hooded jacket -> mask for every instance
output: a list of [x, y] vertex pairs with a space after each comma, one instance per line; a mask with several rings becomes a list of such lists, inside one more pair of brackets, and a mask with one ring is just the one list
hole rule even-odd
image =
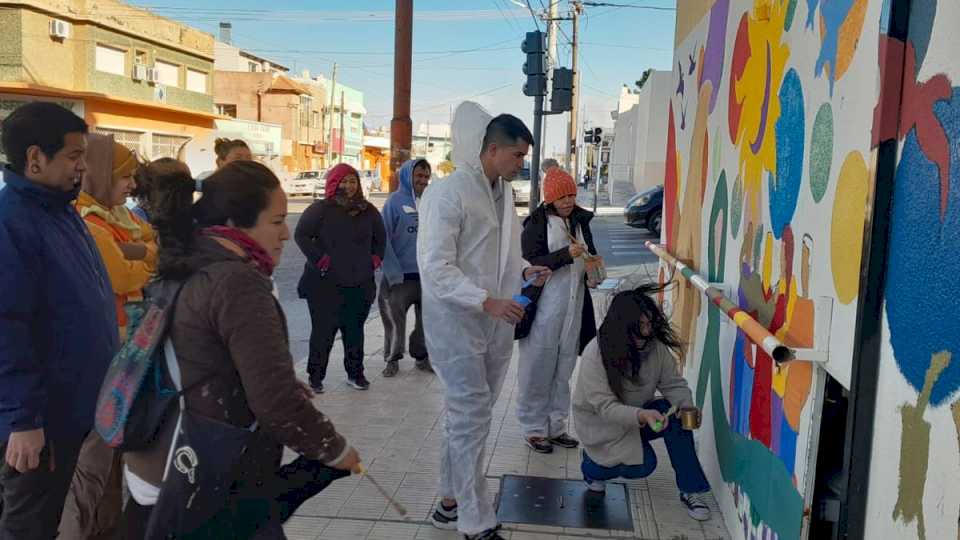
[[[157, 249], [155, 234], [151, 226], [135, 215], [124, 205], [110, 207], [108, 203], [114, 183], [122, 176], [131, 172], [138, 165], [132, 153], [114, 141], [112, 136], [89, 134], [88, 139], [88, 159], [89, 167], [83, 181], [83, 188], [76, 203], [77, 210], [89, 229], [106, 267], [113, 290], [121, 340], [126, 337], [127, 316], [124, 308], [125, 304], [142, 300], [144, 287], [156, 271]], [[142, 243], [146, 249], [146, 257], [141, 260], [127, 260], [119, 244], [132, 242]]]
[[413, 184], [413, 172], [420, 163], [428, 163], [423, 159], [414, 159], [406, 162], [398, 172], [399, 182], [399, 189], [388, 197], [383, 210], [383, 219], [386, 232], [386, 245], [383, 266], [384, 277], [390, 285], [399, 285], [407, 278], [416, 275], [419, 280], [419, 266], [417, 262], [417, 241], [419, 222], [419, 213], [417, 207], [417, 199]]
[[418, 240], [418, 258], [421, 274], [423, 320], [429, 350], [443, 352], [449, 362], [485, 357], [505, 362], [512, 356], [514, 326], [508, 323], [490, 318], [482, 309], [487, 298], [508, 299], [520, 292], [523, 270], [528, 264], [523, 260], [520, 247], [521, 227], [515, 211], [512, 190], [504, 180], [498, 179], [493, 187], [484, 173], [480, 157], [483, 137], [492, 117], [476, 103], [465, 102], [456, 109], [453, 124], [453, 157], [457, 171], [427, 189], [420, 206], [422, 228]]
[[34, 183], [8, 169], [3, 172], [6, 186], [0, 193], [0, 336], [0, 440], [6, 441], [10, 433], [43, 428], [48, 436], [81, 436], [92, 428], [96, 400], [104, 374], [118, 347], [117, 320], [108, 276], [93, 239], [71, 203], [77, 193], [55, 191]]
[[376, 208], [368, 202], [359, 214], [352, 215], [335, 200], [336, 191], [345, 175], [356, 172], [350, 165], [341, 164], [331, 169], [327, 176], [325, 189], [327, 198], [313, 203], [302, 215], [295, 230], [294, 239], [306, 258], [305, 268], [298, 287], [301, 298], [309, 298], [321, 284], [332, 284], [345, 287], [356, 287], [372, 283], [376, 268], [384, 256], [385, 236], [382, 218]]

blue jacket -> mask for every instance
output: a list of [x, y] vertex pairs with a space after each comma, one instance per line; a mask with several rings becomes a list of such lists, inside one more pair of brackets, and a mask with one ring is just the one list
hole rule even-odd
[[6, 186], [0, 193], [0, 440], [6, 441], [10, 433], [43, 428], [47, 435], [75, 436], [84, 434], [92, 428], [96, 400], [106, 370], [118, 347], [118, 331], [113, 294], [108, 275], [94, 242], [72, 204], [76, 194], [54, 191], [24, 179], [8, 169], [4, 171]]
[[413, 172], [417, 164], [426, 161], [421, 159], [414, 159], [406, 162], [398, 172], [399, 189], [388, 197], [382, 212], [387, 238], [383, 267], [383, 275], [391, 286], [403, 283], [405, 276], [418, 275], [419, 271], [417, 260], [417, 239], [419, 220], [416, 198], [413, 186]]

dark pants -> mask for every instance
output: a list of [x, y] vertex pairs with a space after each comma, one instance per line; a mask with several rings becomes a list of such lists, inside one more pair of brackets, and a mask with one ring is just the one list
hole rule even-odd
[[344, 367], [349, 378], [355, 379], [363, 374], [364, 344], [364, 326], [376, 293], [375, 285], [371, 279], [370, 284], [354, 287], [342, 287], [325, 283], [315, 288], [307, 298], [312, 324], [309, 349], [308, 372], [311, 384], [323, 382], [326, 376], [330, 354], [339, 331], [342, 339], [344, 351]]
[[385, 361], [396, 361], [403, 358], [405, 350], [407, 313], [412, 305], [415, 310], [415, 327], [413, 332], [409, 337], [409, 348], [411, 356], [417, 360], [427, 359], [428, 354], [426, 349], [422, 319], [421, 298], [421, 286], [419, 280], [406, 280], [401, 284], [392, 286], [384, 279], [381, 283], [378, 299], [378, 304], [384, 329], [384, 355]]
[[121, 452], [108, 446], [96, 432], [91, 432], [83, 443], [72, 482], [65, 503], [60, 525], [60, 539], [65, 540], [99, 540], [115, 538], [116, 528], [119, 521], [123, 504], [122, 473], [122, 465]]
[[[700, 493], [709, 491], [710, 487], [696, 453], [692, 432], [682, 428], [680, 420], [672, 416], [666, 429], [656, 433], [648, 426], [641, 428], [644, 449], [643, 464], [622, 464], [611, 467], [605, 467], [595, 463], [584, 451], [581, 469], [585, 479], [605, 481], [617, 478], [637, 479], [648, 477], [657, 467], [657, 457], [649, 441], [663, 438], [674, 470], [678, 489], [684, 493]], [[644, 408], [653, 409], [665, 414], [672, 405], [665, 399], [657, 399], [646, 404]]]
[[[56, 538], [65, 499], [69, 489], [85, 434], [70, 436], [51, 436], [47, 434], [46, 445], [41, 454], [39, 468], [22, 474], [6, 463], [7, 440], [0, 442], [0, 501], [0, 536], [3, 540], [34, 539], [44, 540]], [[50, 471], [52, 451], [54, 470]]]

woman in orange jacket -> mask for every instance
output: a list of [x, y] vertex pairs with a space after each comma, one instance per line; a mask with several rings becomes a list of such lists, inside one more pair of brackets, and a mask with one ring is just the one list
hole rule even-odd
[[[88, 227], [106, 267], [114, 294], [121, 342], [127, 338], [127, 322], [126, 305], [143, 300], [143, 289], [156, 271], [158, 249], [153, 228], [127, 208], [125, 202], [137, 185], [133, 177], [141, 163], [132, 152], [109, 136], [90, 134], [88, 138], [88, 169], [75, 207]], [[76, 472], [65, 505], [60, 527], [60, 538], [83, 540], [112, 537], [119, 522], [122, 508], [122, 465], [120, 453], [107, 446], [93, 431], [83, 444]]]

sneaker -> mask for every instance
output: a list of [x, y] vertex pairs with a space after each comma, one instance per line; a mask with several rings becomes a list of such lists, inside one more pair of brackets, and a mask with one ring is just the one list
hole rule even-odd
[[466, 540], [506, 540], [499, 534], [500, 526], [498, 525], [497, 527], [487, 530], [479, 534], [475, 535], [465, 535]]
[[577, 448], [579, 445], [579, 441], [571, 437], [566, 433], [561, 434], [561, 435], [547, 439], [553, 445], [569, 449]]
[[386, 378], [390, 378], [394, 377], [398, 374], [399, 368], [398, 360], [391, 360], [387, 362], [382, 374]]
[[458, 514], [456, 505], [451, 508], [445, 508], [441, 500], [437, 504], [433, 513], [430, 518], [431, 523], [437, 528], [447, 530], [456, 530], [457, 526]]
[[311, 383], [310, 386], [312, 391], [316, 394], [320, 394], [324, 393], [324, 386], [322, 382], [318, 382], [316, 383]]
[[430, 373], [434, 373], [432, 366], [428, 358], [424, 358], [422, 359], [417, 359], [415, 362], [415, 368], [418, 370]]
[[599, 480], [594, 480], [585, 478], [585, 481], [587, 484], [588, 491], [592, 493], [596, 493], [600, 494], [605, 493], [605, 488], [606, 482]]
[[527, 446], [531, 448], [535, 452], [543, 454], [548, 454], [553, 452], [553, 446], [545, 437], [526, 437], [525, 439]]
[[682, 502], [687, 509], [690, 517], [698, 521], [705, 521], [709, 519], [710, 515], [710, 511], [708, 506], [705, 501], [705, 493], [681, 493], [680, 498]]
[[348, 378], [347, 384], [355, 389], [363, 391], [369, 389], [370, 384], [363, 375], [361, 375], [354, 379]]

